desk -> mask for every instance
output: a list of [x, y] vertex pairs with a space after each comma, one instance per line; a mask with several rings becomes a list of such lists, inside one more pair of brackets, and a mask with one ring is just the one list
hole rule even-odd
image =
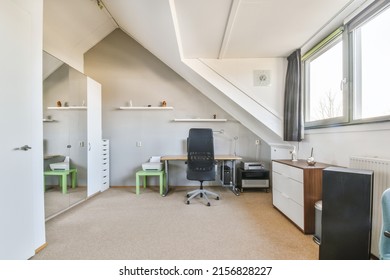
[[[236, 181], [236, 161], [242, 159], [241, 157], [233, 155], [215, 155], [214, 158], [217, 162], [222, 162], [221, 169], [222, 174], [224, 174], [224, 167], [226, 162], [231, 162], [231, 169], [232, 179], [229, 185], [221, 184], [225, 187], [229, 187], [234, 194], [239, 195], [239, 193], [236, 189], [235, 183]], [[169, 162], [172, 161], [187, 161], [187, 155], [169, 155], [165, 156], [162, 156], [160, 160], [164, 162], [166, 177], [165, 179], [166, 181], [165, 187], [166, 186], [165, 192], [162, 196], [166, 196], [169, 191]]]

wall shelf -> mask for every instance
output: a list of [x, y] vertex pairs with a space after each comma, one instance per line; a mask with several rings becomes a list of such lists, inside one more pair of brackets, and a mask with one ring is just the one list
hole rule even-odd
[[173, 107], [155, 107], [157, 106], [153, 107], [141, 106], [142, 107], [129, 106], [125, 106], [123, 107], [119, 107], [120, 110], [173, 110]]
[[208, 119], [196, 118], [192, 118], [190, 119], [175, 119], [172, 121], [177, 122], [225, 122], [228, 120], [226, 119]]
[[48, 110], [85, 110], [88, 108], [85, 106], [70, 106], [66, 107], [47, 107]]

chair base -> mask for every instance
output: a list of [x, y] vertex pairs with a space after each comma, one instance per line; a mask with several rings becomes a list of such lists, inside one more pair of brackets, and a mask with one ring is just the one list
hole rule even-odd
[[198, 196], [202, 197], [203, 198], [207, 201], [207, 206], [209, 206], [211, 205], [209, 199], [208, 200], [208, 195], [215, 196], [215, 199], [218, 200], [219, 200], [219, 195], [213, 192], [206, 190], [202, 188], [187, 193], [187, 197], [186, 204], [190, 204], [190, 200]]

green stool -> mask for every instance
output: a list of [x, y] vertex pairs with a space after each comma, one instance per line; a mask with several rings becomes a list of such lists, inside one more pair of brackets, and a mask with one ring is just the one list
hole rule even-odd
[[146, 171], [142, 170], [137, 172], [136, 173], [136, 194], [139, 195], [140, 181], [140, 176], [143, 176], [143, 186], [145, 189], [146, 185], [146, 177], [149, 176], [159, 176], [160, 191], [160, 195], [163, 195], [165, 179], [165, 173], [162, 169], [162, 171], [156, 171], [148, 170]]
[[44, 191], [46, 191], [45, 177], [48, 176], [61, 176], [61, 180], [59, 180], [60, 187], [62, 188], [62, 193], [65, 194], [67, 193], [67, 176], [71, 174], [71, 178], [72, 188], [75, 188], [76, 186], [77, 174], [77, 169], [70, 169], [68, 170], [54, 170], [44, 171]]

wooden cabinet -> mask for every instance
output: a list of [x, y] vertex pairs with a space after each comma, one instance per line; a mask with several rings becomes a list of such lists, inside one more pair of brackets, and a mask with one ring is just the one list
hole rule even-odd
[[330, 165], [318, 163], [314, 166], [308, 166], [305, 160], [299, 160], [295, 162], [288, 160], [275, 160], [272, 164], [273, 205], [287, 217], [306, 234], [314, 233], [315, 225], [315, 210], [314, 205], [317, 201], [322, 199], [322, 170]]

